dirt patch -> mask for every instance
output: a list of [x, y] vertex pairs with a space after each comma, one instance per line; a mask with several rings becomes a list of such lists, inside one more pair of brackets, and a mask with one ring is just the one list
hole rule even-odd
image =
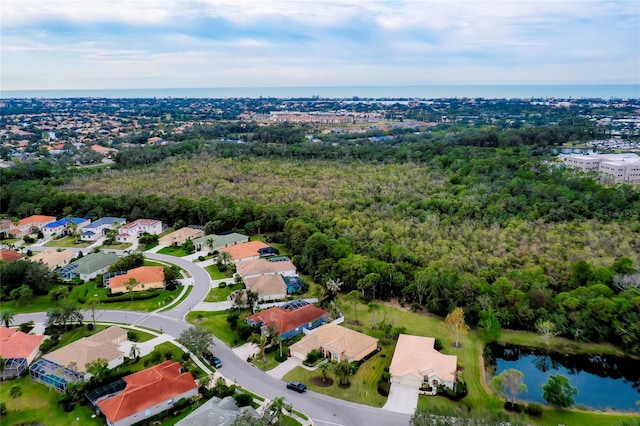
[[342, 389], [349, 389], [351, 386], [351, 382], [349, 382], [345, 384], [339, 384], [338, 386]]
[[329, 387], [333, 385], [334, 384], [334, 380], [328, 376], [324, 382], [322, 377], [314, 377], [310, 379], [309, 378], [309, 382], [319, 387]]

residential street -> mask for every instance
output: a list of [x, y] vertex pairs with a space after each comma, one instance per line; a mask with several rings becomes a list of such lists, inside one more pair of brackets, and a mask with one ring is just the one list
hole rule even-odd
[[[286, 389], [283, 381], [270, 376], [239, 357], [224, 343], [214, 336], [214, 352], [224, 363], [219, 372], [229, 379], [257, 394], [269, 399], [284, 396], [294, 409], [308, 415], [316, 425], [345, 426], [361, 425], [382, 426], [409, 425], [410, 415], [386, 410], [348, 402], [310, 391], [300, 394]], [[171, 256], [154, 253], [144, 253], [150, 259], [173, 263], [189, 272], [194, 287], [188, 297], [172, 309], [159, 313], [144, 313], [128, 311], [97, 311], [95, 320], [101, 322], [127, 324], [151, 328], [177, 339], [181, 332], [190, 326], [184, 319], [186, 314], [203, 300], [209, 290], [211, 281], [208, 272], [190, 261]], [[36, 323], [43, 323], [46, 318], [46, 313], [18, 314], [15, 319], [15, 324], [32, 320]], [[84, 318], [88, 318], [87, 312]]]

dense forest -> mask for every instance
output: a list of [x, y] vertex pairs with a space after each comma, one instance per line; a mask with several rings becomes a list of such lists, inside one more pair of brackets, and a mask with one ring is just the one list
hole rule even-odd
[[17, 217], [39, 212], [55, 215], [146, 217], [160, 219], [171, 225], [178, 221], [205, 226], [208, 232], [238, 231], [267, 234], [271, 240], [290, 246], [296, 266], [320, 284], [332, 277], [344, 281], [343, 291], [358, 289], [366, 300], [395, 298], [438, 315], [445, 315], [457, 306], [463, 306], [469, 323], [482, 326], [499, 323], [502, 327], [531, 330], [538, 319], [552, 320], [564, 336], [589, 341], [611, 341], [631, 353], [640, 353], [640, 293], [638, 279], [640, 260], [640, 191], [624, 184], [604, 188], [591, 176], [578, 174], [555, 163], [551, 148], [574, 134], [576, 129], [546, 128], [500, 131], [485, 129], [420, 138], [410, 135], [390, 143], [322, 145], [309, 143], [249, 144], [190, 141], [176, 146], [123, 150], [116, 168], [70, 175], [43, 164], [3, 172], [2, 211]]

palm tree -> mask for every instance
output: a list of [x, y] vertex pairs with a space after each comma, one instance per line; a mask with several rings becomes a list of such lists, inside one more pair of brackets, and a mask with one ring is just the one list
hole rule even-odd
[[0, 311], [0, 322], [4, 323], [5, 327], [9, 328], [11, 324], [12, 324], [16, 314], [13, 311], [9, 309], [4, 309], [6, 310]]
[[325, 382], [327, 378], [328, 371], [330, 367], [330, 363], [326, 361], [324, 362], [322, 362], [318, 367], [320, 370], [322, 374], [322, 378], [323, 382]]
[[209, 253], [210, 255], [213, 251], [213, 249], [215, 242], [214, 238], [211, 237], [206, 240], [206, 245], [209, 249]]
[[357, 369], [355, 365], [350, 362], [346, 359], [342, 359], [342, 360], [334, 365], [334, 372], [339, 379], [340, 385], [345, 385], [349, 384], [349, 378], [355, 373]]
[[130, 294], [131, 296], [131, 302], [133, 302], [133, 289], [140, 283], [134, 278], [132, 277], [128, 279], [129, 280], [125, 283], [125, 287]]
[[132, 359], [134, 359], [136, 362], [139, 358], [140, 354], [140, 350], [139, 346], [135, 343], [134, 342], [131, 346], [129, 354], [129, 358]]
[[271, 418], [272, 423], [275, 419], [275, 424], [282, 425], [284, 420], [284, 411], [290, 412], [292, 408], [291, 404], [287, 403], [284, 397], [275, 397], [269, 406], [269, 411]]
[[9, 393], [9, 397], [17, 401], [15, 401], [16, 407], [16, 411], [19, 411], [19, 404], [17, 400], [21, 395], [22, 397], [22, 389], [20, 385], [14, 385], [10, 388]]
[[266, 362], [266, 357], [265, 348], [269, 341], [269, 337], [266, 331], [262, 330], [259, 334], [254, 334], [250, 337], [249, 341], [257, 345], [259, 350], [258, 354], [262, 361], [262, 362]]
[[339, 280], [329, 279], [324, 286], [324, 292], [321, 303], [323, 305], [327, 304], [334, 300], [338, 292], [344, 283]]

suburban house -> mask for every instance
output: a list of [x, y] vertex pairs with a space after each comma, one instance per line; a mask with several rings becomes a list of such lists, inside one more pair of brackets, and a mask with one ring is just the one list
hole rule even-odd
[[111, 277], [108, 284], [111, 293], [122, 293], [129, 292], [127, 286], [130, 279], [134, 279], [137, 283], [130, 291], [143, 291], [156, 288], [164, 288], [164, 268], [161, 266], [142, 266], [128, 271], [124, 274]]
[[287, 295], [287, 286], [282, 276], [273, 274], [271, 275], [262, 275], [249, 278], [244, 281], [246, 288], [255, 292], [258, 293], [260, 299], [265, 301], [270, 300], [276, 300], [285, 298]]
[[95, 253], [91, 253], [73, 262], [59, 270], [58, 273], [63, 280], [69, 280], [76, 277], [86, 281], [88, 281], [94, 278], [98, 275], [106, 272], [111, 264], [115, 263], [119, 257], [115, 254]]
[[0, 379], [4, 380], [18, 377], [30, 365], [40, 352], [39, 347], [45, 338], [45, 335], [35, 335], [27, 334], [17, 329], [4, 327], [0, 327], [0, 355], [5, 363]]
[[185, 243], [188, 240], [204, 236], [204, 230], [187, 227], [183, 227], [162, 237], [158, 241], [159, 245], [166, 246], [179, 246]]
[[80, 238], [84, 241], [95, 241], [101, 237], [106, 235], [108, 230], [114, 230], [118, 228], [123, 225], [127, 221], [123, 218], [109, 217], [103, 217], [83, 227], [83, 231]]
[[264, 275], [274, 274], [286, 276], [292, 276], [297, 275], [297, 270], [294, 264], [286, 257], [279, 257], [272, 259], [255, 259], [242, 261], [236, 264], [236, 271], [245, 281], [249, 278]]
[[74, 226], [78, 229], [80, 229], [87, 225], [91, 222], [90, 218], [80, 218], [74, 217], [70, 219], [66, 217], [59, 220], [49, 223], [42, 228], [43, 234], [47, 237], [51, 237], [54, 235], [60, 236], [64, 235]]
[[163, 412], [171, 409], [176, 402], [184, 398], [188, 399], [198, 394], [198, 386], [190, 372], [182, 372], [180, 363], [169, 360], [155, 366], [124, 377], [127, 386], [119, 393], [97, 402], [97, 406], [105, 417], [109, 426], [128, 426]]
[[378, 347], [378, 339], [332, 323], [328, 323], [313, 330], [304, 336], [301, 340], [290, 346], [292, 356], [304, 360], [309, 352], [315, 349], [320, 350], [324, 356], [333, 361], [342, 361], [344, 358], [350, 362], [359, 361], [363, 359], [368, 355], [376, 351]]
[[328, 313], [322, 309], [301, 300], [296, 300], [277, 307], [273, 307], [256, 313], [246, 318], [247, 323], [251, 325], [258, 325], [266, 328], [273, 322], [281, 337], [286, 339], [302, 333], [305, 330], [311, 330], [325, 323], [328, 317]]
[[90, 146], [90, 149], [95, 152], [102, 155], [104, 157], [110, 158], [115, 156], [118, 152], [118, 150], [114, 148], [103, 147], [103, 146], [96, 144]]
[[262, 248], [268, 247], [268, 245], [260, 241], [253, 241], [239, 244], [224, 248], [219, 251], [227, 252], [231, 255], [231, 260], [235, 263], [242, 262], [247, 260], [258, 259], [260, 256], [258, 250]]
[[0, 222], [0, 237], [1, 239], [5, 239], [9, 237], [10, 231], [14, 226], [10, 219], [1, 219]]
[[54, 249], [50, 249], [39, 253], [29, 258], [30, 261], [35, 262], [40, 262], [44, 264], [52, 271], [59, 267], [63, 267], [67, 265], [75, 258], [76, 254], [72, 250], [67, 249], [60, 251]]
[[249, 236], [237, 233], [231, 233], [222, 235], [211, 234], [200, 237], [193, 240], [195, 247], [197, 251], [202, 251], [206, 250], [210, 252], [219, 251], [224, 248], [232, 246], [237, 244], [249, 242]]
[[183, 419], [177, 422], [175, 426], [231, 426], [237, 417], [243, 413], [248, 413], [255, 418], [260, 418], [260, 416], [253, 407], [249, 406], [245, 407], [239, 407], [231, 395], [221, 399], [214, 396]]
[[30, 367], [30, 374], [33, 379], [63, 392], [69, 383], [86, 379], [86, 364], [101, 358], [107, 360], [109, 369], [111, 369], [123, 363], [125, 354], [120, 348], [120, 344], [127, 339], [127, 331], [117, 326], [112, 326], [91, 336], [85, 337], [61, 348], [44, 355]]
[[163, 233], [163, 226], [162, 221], [150, 219], [138, 219], [121, 227], [119, 235], [115, 238], [117, 242], [132, 242], [146, 233], [153, 235], [157, 235]]
[[43, 227], [52, 222], [56, 221], [56, 217], [40, 215], [33, 215], [26, 218], [20, 220], [18, 224], [8, 231], [8, 234], [13, 236], [16, 238], [21, 238], [29, 234], [34, 233], [41, 231]]
[[457, 357], [452, 355], [445, 355], [434, 349], [435, 340], [434, 338], [400, 334], [396, 346], [389, 370], [392, 383], [398, 383], [413, 386], [418, 390], [424, 385], [433, 388], [435, 393], [435, 388], [440, 385], [453, 389], [457, 364]]
[[2, 249], [1, 251], [0, 249], [0, 262], [7, 263], [8, 263], [24, 258], [24, 255], [19, 252], [15, 250], [6, 249]]

